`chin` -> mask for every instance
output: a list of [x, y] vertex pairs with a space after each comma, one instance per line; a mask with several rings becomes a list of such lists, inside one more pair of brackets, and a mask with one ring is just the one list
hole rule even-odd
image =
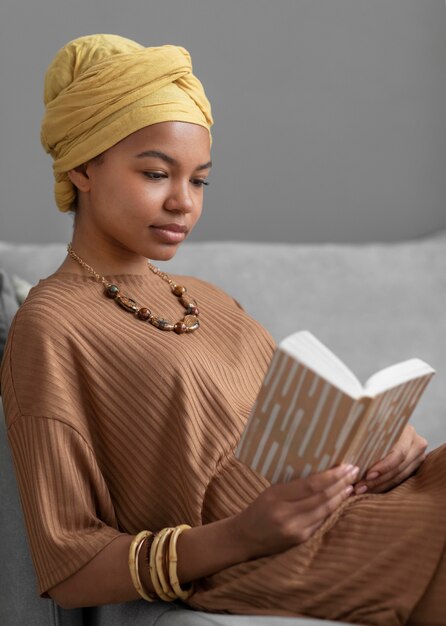
[[169, 245], [157, 247], [156, 251], [154, 250], [152, 254], [147, 257], [152, 260], [163, 261], [168, 261], [174, 257], [178, 250], [179, 246], [178, 244], [174, 245]]

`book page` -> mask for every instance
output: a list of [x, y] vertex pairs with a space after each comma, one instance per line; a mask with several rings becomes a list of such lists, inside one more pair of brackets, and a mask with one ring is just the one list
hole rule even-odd
[[421, 376], [435, 373], [435, 370], [425, 362], [417, 358], [413, 358], [385, 368], [368, 378], [364, 386], [367, 395], [374, 396], [403, 383]]
[[303, 330], [292, 334], [279, 343], [279, 349], [284, 351], [316, 372], [331, 383], [354, 398], [359, 398], [364, 392], [363, 386], [350, 369], [330, 350], [309, 331]]

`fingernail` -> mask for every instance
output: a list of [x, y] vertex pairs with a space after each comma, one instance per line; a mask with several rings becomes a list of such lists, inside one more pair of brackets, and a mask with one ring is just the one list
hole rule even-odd
[[374, 471], [367, 474], [366, 479], [368, 480], [372, 480], [376, 479], [379, 475], [379, 472], [375, 471]]
[[358, 486], [355, 490], [355, 493], [358, 495], [360, 495], [366, 492], [368, 488], [367, 485], [363, 485], [359, 487]]
[[355, 488], [351, 485], [347, 487], [344, 492], [346, 496], [350, 495], [353, 491], [354, 489]]
[[352, 466], [352, 468], [350, 472], [351, 475], [354, 479], [359, 473], [359, 467], [355, 466]]
[[347, 464], [342, 466], [342, 471], [346, 474], [350, 473], [353, 469], [354, 467], [355, 466], [351, 464]]

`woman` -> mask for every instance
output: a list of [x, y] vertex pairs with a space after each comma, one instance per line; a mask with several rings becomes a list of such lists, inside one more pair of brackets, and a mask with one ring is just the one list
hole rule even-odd
[[2, 364], [2, 393], [29, 537], [41, 595], [50, 596], [65, 608], [144, 599], [181, 597], [192, 607], [218, 612], [313, 616], [369, 624], [445, 624], [446, 450], [444, 446], [425, 457], [426, 441], [408, 427], [390, 455], [371, 468], [366, 480], [355, 485], [357, 469], [345, 465], [302, 480], [271, 486], [268, 481], [236, 460], [233, 454], [275, 347], [272, 337], [227, 294], [198, 278], [164, 275], [146, 259], [169, 260], [199, 219], [211, 163], [211, 108], [184, 47], [147, 48], [113, 35], [93, 35], [70, 42], [56, 56], [46, 75], [42, 143], [54, 160], [56, 202], [60, 210], [75, 212], [74, 233], [67, 257], [57, 271], [34, 287], [14, 319]]

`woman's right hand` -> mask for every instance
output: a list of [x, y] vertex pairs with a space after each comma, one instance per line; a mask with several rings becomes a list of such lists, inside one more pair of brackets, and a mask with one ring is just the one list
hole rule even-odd
[[235, 516], [234, 521], [238, 537], [246, 547], [246, 558], [251, 559], [277, 553], [307, 540], [324, 521], [353, 491], [353, 485], [358, 474], [358, 468], [350, 465], [343, 465], [308, 477], [269, 486], [245, 509]]

